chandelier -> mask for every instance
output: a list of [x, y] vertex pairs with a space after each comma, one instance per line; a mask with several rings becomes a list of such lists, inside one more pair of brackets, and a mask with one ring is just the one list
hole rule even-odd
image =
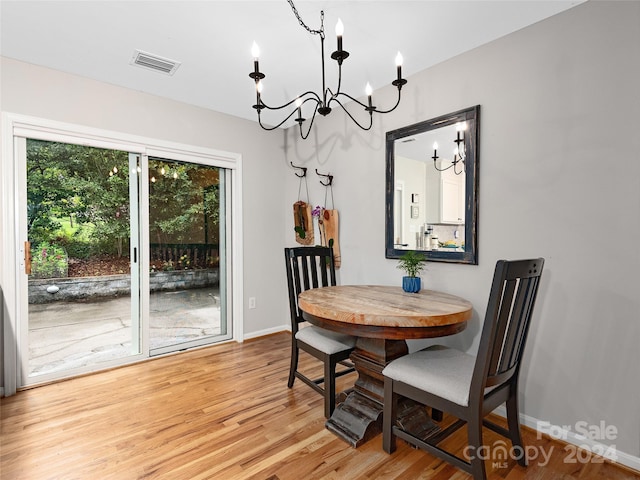
[[[401, 70], [403, 59], [399, 51], [396, 57], [397, 77], [391, 84], [397, 87], [398, 93], [397, 101], [393, 107], [387, 110], [381, 110], [374, 106], [372, 100], [372, 88], [368, 82], [365, 91], [368, 98], [366, 104], [361, 102], [352, 96], [341, 91], [342, 71], [342, 63], [349, 56], [349, 52], [343, 50], [343, 24], [339, 18], [336, 26], [337, 44], [337, 50], [331, 54], [331, 58], [338, 63], [338, 83], [335, 92], [326, 86], [325, 75], [325, 65], [324, 42], [325, 38], [324, 25], [324, 11], [319, 12], [321, 25], [319, 30], [313, 30], [306, 25], [301, 18], [292, 0], [287, 0], [300, 24], [312, 35], [319, 35], [321, 43], [322, 77], [322, 94], [312, 91], [308, 91], [280, 106], [270, 106], [264, 103], [261, 95], [263, 88], [262, 80], [266, 77], [259, 69], [259, 58], [260, 52], [257, 44], [253, 42], [252, 53], [254, 60], [254, 71], [248, 75], [255, 81], [256, 91], [256, 104], [252, 107], [257, 110], [258, 121], [263, 130], [273, 130], [280, 127], [293, 116], [298, 114], [294, 120], [298, 123], [302, 139], [306, 139], [310, 133], [316, 114], [327, 116], [332, 110], [332, 104], [338, 104], [360, 129], [368, 130], [372, 127], [373, 119], [373, 113], [388, 113], [394, 110], [400, 103], [402, 85], [406, 84], [407, 80], [402, 78]], [[290, 109], [290, 113], [279, 123], [272, 127], [263, 125], [261, 118], [262, 109], [271, 110], [283, 110]], [[342, 102], [346, 99], [350, 100], [361, 106], [369, 115], [368, 125], [360, 123], [345, 107]], [[313, 111], [305, 133], [302, 125], [308, 120], [303, 117], [303, 106], [305, 111]]]
[[434, 163], [434, 167], [436, 170], [441, 172], [453, 168], [454, 174], [459, 175], [466, 171], [465, 161], [466, 159], [466, 155], [464, 139], [464, 133], [466, 129], [466, 122], [461, 122], [456, 125], [456, 139], [452, 142], [456, 143], [453, 153], [453, 160], [451, 160], [451, 164], [443, 168], [439, 168], [436, 161], [440, 158], [437, 153], [438, 147], [438, 143], [435, 141], [433, 145], [434, 153], [432, 157]]

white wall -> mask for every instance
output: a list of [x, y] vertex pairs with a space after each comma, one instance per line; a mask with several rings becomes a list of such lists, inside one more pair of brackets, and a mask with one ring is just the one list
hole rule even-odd
[[[596, 426], [602, 421], [619, 429], [617, 439], [600, 441], [613, 445], [640, 469], [640, 253], [640, 134], [640, 2], [589, 2], [415, 75], [403, 90], [403, 100], [397, 111], [375, 120], [371, 132], [356, 131], [344, 114], [337, 110], [318, 122], [308, 141], [300, 141], [293, 130], [288, 131], [286, 160], [311, 168], [312, 203], [322, 202], [324, 193], [312, 169], [334, 174], [334, 199], [340, 213], [341, 283], [399, 284], [402, 273], [395, 268], [397, 261], [384, 259], [385, 132], [480, 103], [479, 194], [479, 266], [430, 263], [423, 279], [427, 287], [459, 294], [474, 303], [474, 317], [469, 329], [447, 342], [475, 351], [494, 265], [499, 258], [546, 257], [545, 271], [522, 373], [522, 411], [535, 419], [573, 428], [580, 420]], [[374, 92], [374, 103], [383, 108], [393, 102], [393, 86]], [[297, 193], [297, 180], [291, 170], [287, 176], [288, 205]], [[286, 217], [286, 242], [293, 243], [293, 222]]]

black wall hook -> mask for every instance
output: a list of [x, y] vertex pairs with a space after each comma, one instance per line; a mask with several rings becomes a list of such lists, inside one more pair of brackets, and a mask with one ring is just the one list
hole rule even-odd
[[328, 179], [328, 183], [324, 183], [321, 179], [320, 182], [323, 186], [331, 186], [332, 184], [333, 179], [333, 175], [329, 174], [322, 174], [318, 172], [317, 168], [316, 167], [315, 171], [318, 176], [320, 176], [324, 177]]
[[299, 169], [302, 170], [302, 174], [298, 174], [297, 172], [294, 172], [297, 177], [302, 178], [306, 177], [307, 167], [302, 167], [296, 166], [291, 162], [290, 161], [291, 166], [295, 169]]

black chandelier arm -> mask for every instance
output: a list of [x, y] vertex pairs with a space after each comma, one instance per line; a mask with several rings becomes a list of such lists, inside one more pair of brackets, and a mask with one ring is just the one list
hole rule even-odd
[[295, 109], [277, 125], [272, 127], [268, 127], [263, 125], [261, 119], [260, 112], [258, 112], [258, 121], [260, 125], [263, 129], [267, 131], [271, 131], [276, 129], [280, 127], [296, 113], [296, 109]]
[[[357, 126], [365, 131], [371, 130], [373, 121], [372, 119], [373, 117], [372, 112], [374, 111], [369, 111], [370, 122], [368, 127], [363, 126], [346, 108], [336, 97], [332, 97], [329, 103], [331, 103], [331, 101], [335, 101]], [[362, 103], [354, 99], [346, 94], [343, 93], [339, 94], [354, 100], [361, 105], [364, 106]]]
[[[394, 111], [398, 106], [401, 100], [401, 91], [402, 90], [398, 89], [398, 97], [396, 102], [394, 106], [387, 110], [381, 110], [376, 107], [371, 107], [348, 94], [343, 92], [339, 92], [332, 96], [329, 102], [329, 105], [333, 101], [340, 103], [337, 98], [340, 96], [343, 96], [356, 103], [363, 107], [365, 110], [377, 113], [385, 114]], [[340, 104], [343, 109], [345, 107]]]
[[302, 99], [306, 96], [302, 103], [306, 103], [308, 101], [316, 101], [317, 103], [321, 103], [321, 99], [314, 91], [308, 91], [286, 103], [282, 105], [273, 107], [266, 104], [260, 98], [260, 108], [264, 108], [268, 110], [272, 110], [273, 111], [282, 109], [290, 106], [295, 103], [298, 98]]
[[316, 117], [316, 114], [320, 103], [316, 103], [312, 117], [307, 130], [306, 134], [303, 133], [302, 124], [304, 122], [298, 122], [300, 131], [301, 139], [306, 140], [307, 139], [310, 133], [313, 124]]
[[394, 111], [398, 106], [401, 100], [401, 91], [399, 87], [398, 89], [398, 95], [397, 100], [394, 106], [391, 108], [387, 110], [376, 110], [377, 113], [385, 114]]
[[332, 94], [331, 101], [335, 101], [337, 102], [344, 108], [340, 102], [339, 103], [338, 97], [342, 96], [347, 98], [352, 101], [358, 104], [364, 108], [369, 108], [367, 104], [363, 103], [356, 98], [346, 93], [337, 91], [339, 92], [333, 95]]
[[328, 87], [327, 89], [331, 94], [332, 98], [337, 96], [341, 94], [341, 82], [342, 74], [341, 76], [342, 71], [341, 66], [341, 62], [339, 62], [338, 65], [338, 80], [336, 92], [335, 95]]

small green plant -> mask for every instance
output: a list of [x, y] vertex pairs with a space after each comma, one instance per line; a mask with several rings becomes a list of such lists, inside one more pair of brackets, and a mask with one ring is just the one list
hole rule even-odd
[[405, 253], [399, 260], [397, 268], [405, 271], [407, 277], [417, 277], [425, 267], [426, 258], [422, 255], [416, 252], [410, 250]]

